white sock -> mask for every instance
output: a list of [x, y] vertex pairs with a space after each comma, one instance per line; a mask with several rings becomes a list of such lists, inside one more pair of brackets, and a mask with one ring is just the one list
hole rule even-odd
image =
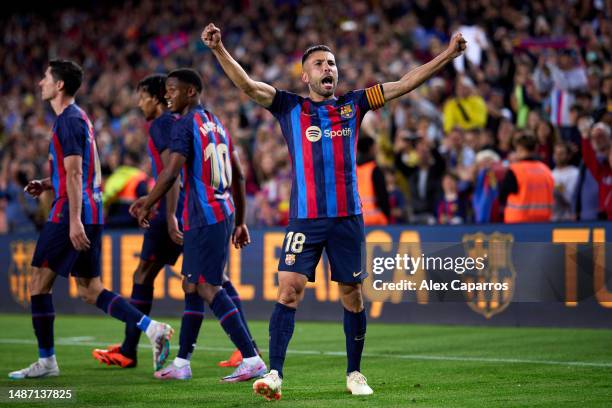
[[254, 364], [258, 362], [260, 358], [258, 355], [255, 356], [247, 358], [243, 358], [243, 362], [249, 364], [249, 365]]
[[57, 356], [53, 355], [52, 356], [44, 358], [39, 358], [39, 362], [46, 367], [51, 368], [49, 367], [53, 367], [57, 365], [56, 357]]
[[152, 319], [145, 332], [145, 333], [150, 340], [155, 333], [155, 329], [158, 323]]
[[176, 367], [181, 368], [182, 368], [191, 364], [189, 360], [177, 357], [176, 356], [173, 363]]

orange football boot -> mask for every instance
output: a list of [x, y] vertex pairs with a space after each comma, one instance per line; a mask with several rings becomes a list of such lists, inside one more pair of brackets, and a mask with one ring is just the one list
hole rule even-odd
[[120, 345], [112, 345], [105, 349], [95, 349], [92, 351], [92, 355], [96, 360], [109, 366], [114, 365], [118, 366], [122, 368], [131, 368], [136, 367], [136, 360], [126, 356], [121, 353]]
[[242, 362], [242, 355], [240, 351], [241, 350], [236, 349], [231, 355], [229, 359], [227, 360], [222, 361], [218, 363], [218, 366], [223, 367], [238, 367]]

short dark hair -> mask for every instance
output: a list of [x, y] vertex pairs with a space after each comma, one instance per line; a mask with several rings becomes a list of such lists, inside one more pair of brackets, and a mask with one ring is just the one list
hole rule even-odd
[[177, 78], [181, 82], [195, 87], [198, 93], [202, 92], [203, 86], [203, 82], [201, 77], [199, 73], [193, 69], [189, 68], [180, 68], [170, 72], [166, 78]]
[[302, 57], [302, 65], [303, 65], [309, 56], [313, 53], [317, 51], [324, 51], [329, 52], [333, 54], [331, 48], [325, 45], [316, 45], [309, 47], [304, 53]]
[[146, 92], [158, 100], [159, 103], [165, 103], [165, 89], [166, 75], [162, 74], [153, 74], [144, 78], [139, 82], [137, 86], [137, 90], [141, 90]]
[[74, 96], [80, 87], [83, 79], [83, 69], [76, 63], [74, 61], [61, 59], [54, 59], [49, 62], [52, 77], [57, 81], [64, 81], [64, 93], [70, 96]]
[[530, 133], [524, 133], [519, 136], [518, 137], [514, 143], [516, 147], [521, 146], [525, 149], [530, 152], [534, 152], [536, 150], [537, 144], [537, 140], [535, 136]]

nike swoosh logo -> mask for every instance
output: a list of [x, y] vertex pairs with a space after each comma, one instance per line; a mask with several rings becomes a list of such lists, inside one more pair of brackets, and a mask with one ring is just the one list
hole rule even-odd
[[361, 271], [357, 272], [355, 272], [353, 273], [353, 277], [357, 277], [363, 272]]

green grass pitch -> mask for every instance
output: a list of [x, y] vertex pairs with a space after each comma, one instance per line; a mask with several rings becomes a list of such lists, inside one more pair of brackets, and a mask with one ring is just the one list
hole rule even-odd
[[[376, 394], [369, 397], [353, 397], [345, 392], [345, 376], [344, 336], [341, 324], [298, 321], [286, 362], [282, 401], [267, 402], [252, 393], [251, 383], [224, 384], [218, 381], [231, 370], [217, 367], [216, 363], [229, 355], [233, 347], [215, 320], [206, 316], [192, 361], [193, 380], [161, 382], [152, 377], [151, 353], [143, 338], [139, 352], [139, 366], [133, 369], [100, 366], [91, 358], [91, 349], [116, 342], [122, 338], [123, 326], [107, 317], [57, 316], [55, 325], [56, 349], [61, 375], [56, 378], [21, 381], [8, 380], [7, 372], [22, 368], [36, 359], [36, 344], [29, 317], [25, 315], [0, 315], [0, 365], [4, 372], [0, 377], [0, 406], [148, 407], [251, 407], [276, 405], [290, 407], [509, 407], [519, 406], [540, 407], [612, 407], [612, 330], [456, 327], [446, 326], [369, 324], [362, 370]], [[8, 390], [22, 388], [70, 388], [76, 396], [73, 401], [17, 402], [8, 402]], [[250, 326], [262, 349], [267, 351], [267, 322], [253, 321]], [[173, 340], [172, 359], [177, 351], [179, 320], [168, 319], [177, 331]]]

